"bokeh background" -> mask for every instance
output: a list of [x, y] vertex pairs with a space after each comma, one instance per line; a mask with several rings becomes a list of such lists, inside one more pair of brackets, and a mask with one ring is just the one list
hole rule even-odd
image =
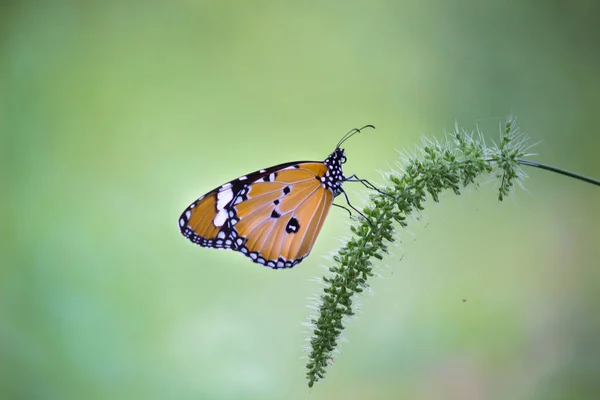
[[[493, 183], [432, 203], [397, 236], [401, 243], [377, 270], [383, 278], [371, 280], [374, 296], [362, 296], [360, 313], [348, 326], [344, 343], [325, 379], [309, 391], [304, 376], [307, 298], [316, 295], [325, 258], [349, 233], [347, 213], [334, 208], [310, 257], [293, 270], [273, 271], [254, 265], [237, 253], [197, 248], [182, 238], [177, 229], [178, 214], [196, 197], [228, 180], [257, 169], [287, 161], [324, 158], [348, 129], [370, 123], [378, 128], [348, 140], [346, 172], [381, 181], [379, 172], [397, 159], [396, 149], [413, 149], [423, 135], [439, 138], [457, 122], [468, 129], [480, 128], [490, 138], [496, 138], [498, 124], [512, 112], [536, 145], [537, 160], [599, 178], [600, 8], [598, 1], [402, 1], [207, 2], [188, 0], [136, 2], [51, 1], [2, 1], [0, 16], [0, 90], [2, 249], [0, 292], [0, 398], [15, 399], [600, 399], [600, 189], [543, 171], [531, 170], [526, 189], [499, 204]], [[350, 195], [359, 204], [366, 194], [362, 188], [347, 184]]]

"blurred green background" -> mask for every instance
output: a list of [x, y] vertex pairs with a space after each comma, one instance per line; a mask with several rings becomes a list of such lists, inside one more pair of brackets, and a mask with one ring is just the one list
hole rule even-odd
[[[0, 95], [2, 242], [0, 309], [0, 398], [9, 399], [600, 399], [600, 189], [539, 170], [531, 170], [526, 191], [518, 190], [514, 198], [498, 204], [493, 183], [458, 197], [447, 193], [399, 234], [400, 243], [371, 282], [375, 296], [362, 296], [360, 312], [343, 336], [347, 339], [325, 379], [309, 391], [304, 376], [307, 298], [316, 295], [325, 258], [349, 233], [347, 213], [333, 208], [311, 256], [293, 270], [273, 271], [254, 265], [237, 253], [197, 248], [181, 237], [176, 224], [180, 213], [193, 199], [228, 180], [257, 169], [287, 161], [324, 158], [348, 129], [370, 123], [378, 127], [348, 140], [346, 172], [381, 181], [379, 172], [397, 159], [396, 149], [413, 149], [423, 135], [439, 137], [456, 122], [470, 130], [478, 126], [491, 138], [497, 138], [497, 125], [512, 112], [537, 145], [537, 160], [600, 178], [598, 112], [600, 105], [600, 7], [598, 1], [447, 1], [207, 2], [189, 0], [137, 2], [2, 1], [0, 16]], [[365, 195], [363, 188], [346, 185], [357, 205]]]

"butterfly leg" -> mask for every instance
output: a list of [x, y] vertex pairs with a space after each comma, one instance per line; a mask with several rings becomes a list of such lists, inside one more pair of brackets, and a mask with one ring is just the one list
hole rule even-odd
[[355, 211], [366, 220], [369, 224], [369, 225], [373, 226], [372, 222], [360, 211], [351, 204], [349, 199], [345, 191], [342, 190], [341, 192], [344, 196], [349, 207]]
[[351, 211], [347, 208], [341, 205], [334, 203], [332, 203], [332, 205], [340, 208], [346, 210], [349, 214], [350, 218], [351, 217], [353, 216]]
[[[347, 208], [341, 205], [334, 203], [332, 203], [332, 205], [343, 209], [347, 211], [348, 212], [350, 217], [352, 218], [353, 216], [352, 212]], [[370, 220], [363, 215], [363, 214], [359, 212], [363, 218], [365, 218], [370, 225], [373, 226]], [[353, 209], [355, 208], [351, 206]]]
[[392, 196], [382, 191], [376, 187], [370, 182], [368, 180], [359, 178], [354, 174], [343, 180], [346, 182], [358, 182], [362, 184], [366, 187], [370, 189], [374, 190], [381, 194], [391, 198]]

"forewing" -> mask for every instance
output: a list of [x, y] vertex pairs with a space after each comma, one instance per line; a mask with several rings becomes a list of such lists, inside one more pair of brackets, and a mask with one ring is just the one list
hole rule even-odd
[[255, 262], [273, 268], [289, 268], [299, 263], [310, 253], [333, 201], [333, 192], [322, 185], [321, 179], [327, 171], [327, 166], [320, 162], [296, 162], [283, 164], [264, 170], [257, 171], [229, 182], [211, 191], [194, 202], [184, 211], [179, 220], [180, 229], [183, 235], [193, 242], [203, 247], [224, 248], [241, 252]]
[[181, 215], [178, 222], [181, 233], [192, 242], [204, 247], [225, 248], [231, 248], [234, 244], [231, 238], [232, 219], [234, 215], [232, 211], [233, 203], [243, 201], [250, 185], [258, 180], [263, 180], [275, 171], [297, 164], [297, 162], [278, 165], [265, 170], [260, 170], [240, 177], [224, 184], [212, 190], [199, 198], [187, 207]]

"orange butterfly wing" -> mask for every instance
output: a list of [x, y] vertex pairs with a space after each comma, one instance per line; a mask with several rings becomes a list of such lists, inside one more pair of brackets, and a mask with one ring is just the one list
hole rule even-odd
[[190, 205], [180, 217], [179, 224], [182, 234], [194, 243], [204, 247], [224, 248], [241, 252], [255, 262], [273, 268], [290, 268], [302, 261], [310, 252], [326, 218], [334, 198], [334, 192], [323, 183], [329, 171], [328, 166], [322, 162], [296, 162], [278, 165], [267, 170], [261, 170], [225, 184], [213, 190]]

